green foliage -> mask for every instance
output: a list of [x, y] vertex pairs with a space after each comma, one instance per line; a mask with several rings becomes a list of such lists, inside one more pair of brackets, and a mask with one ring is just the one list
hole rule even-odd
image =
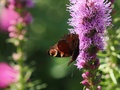
[[106, 43], [107, 41], [106, 45], [107, 43], [106, 47], [105, 52], [102, 52], [98, 54], [101, 58], [101, 64], [100, 68], [103, 73], [103, 80], [102, 84], [103, 86], [103, 90], [120, 90], [120, 61], [119, 63], [120, 57], [120, 25], [119, 27], [120, 23], [120, 18], [118, 14], [120, 13], [119, 9], [120, 7], [118, 4], [118, 3], [120, 0], [119, 0], [115, 1], [115, 2], [113, 6], [113, 10], [112, 14], [113, 20], [113, 27], [108, 30], [106, 34]]

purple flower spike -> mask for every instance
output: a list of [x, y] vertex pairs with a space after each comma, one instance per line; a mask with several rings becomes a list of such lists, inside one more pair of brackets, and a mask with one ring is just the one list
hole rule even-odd
[[[70, 18], [68, 23], [70, 23], [68, 24], [74, 28], [69, 30], [71, 31], [69, 32], [73, 33], [73, 31], [79, 35], [80, 44], [79, 45], [80, 52], [79, 56], [82, 58], [78, 58], [77, 61], [78, 62], [83, 59], [83, 60], [87, 60], [87, 61], [92, 57], [89, 52], [86, 52], [87, 48], [94, 49], [89, 47], [91, 47], [91, 45], [97, 46], [95, 47], [99, 50], [103, 50], [103, 44], [104, 46], [103, 39], [104, 32], [106, 29], [106, 27], [111, 25], [111, 18], [110, 13], [112, 10], [110, 6], [111, 4], [111, 3], [107, 1], [109, 0], [104, 1], [106, 0], [70, 0], [70, 4], [68, 8], [70, 13], [71, 18]], [[79, 67], [81, 68], [82, 66], [78, 66], [79, 69]], [[96, 51], [95, 54], [97, 53]]]
[[[97, 58], [97, 54], [99, 51], [104, 49], [104, 33], [107, 27], [111, 25], [111, 18], [110, 14], [112, 10], [111, 5], [111, 3], [106, 0], [70, 0], [70, 4], [68, 8], [70, 13], [71, 18], [69, 20], [68, 24], [74, 28], [70, 29], [69, 28], [70, 33], [75, 33], [79, 35], [79, 54], [76, 61], [78, 62], [74, 65], [76, 65], [78, 69], [85, 69], [85, 73], [82, 74], [83, 79], [84, 79], [81, 83], [84, 85], [86, 90], [92, 90], [94, 87], [94, 90], [101, 90], [101, 87], [97, 85], [100, 83], [101, 79], [101, 77], [99, 77], [98, 69], [100, 65], [99, 59]], [[91, 74], [90, 76], [88, 72], [92, 73]], [[98, 72], [98, 76], [97, 74]], [[96, 82], [97, 80], [97, 84]], [[97, 78], [94, 78], [95, 77]]]

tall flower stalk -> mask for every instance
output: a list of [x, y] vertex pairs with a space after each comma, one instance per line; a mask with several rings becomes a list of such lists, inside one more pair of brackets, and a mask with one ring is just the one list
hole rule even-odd
[[100, 65], [99, 59], [97, 56], [98, 51], [103, 50], [104, 48], [104, 34], [107, 27], [111, 25], [111, 18], [110, 13], [112, 10], [110, 6], [112, 4], [107, 0], [70, 0], [70, 4], [68, 8], [70, 13], [71, 18], [69, 20], [68, 24], [74, 28], [69, 30], [71, 33], [75, 33], [79, 35], [79, 40], [80, 44], [79, 45], [79, 54], [77, 58], [77, 63], [74, 65], [76, 65], [78, 69], [82, 69], [84, 70], [84, 74], [83, 72], [82, 76], [84, 80], [81, 83], [86, 87], [83, 89], [88, 90], [101, 90], [101, 86], [99, 86], [99, 84], [101, 80], [101, 75], [98, 70], [98, 69]]
[[14, 61], [16, 61], [19, 66], [20, 77], [19, 82], [20, 84], [18, 88], [20, 90], [26, 90], [27, 88], [28, 87], [24, 84], [27, 84], [27, 79], [25, 77], [27, 73], [26, 73], [25, 69], [24, 65], [25, 66], [24, 62], [26, 59], [24, 49], [24, 45], [27, 39], [26, 39], [25, 35], [27, 31], [26, 32], [27, 28], [27, 25], [31, 22], [32, 18], [29, 12], [28, 13], [26, 9], [29, 7], [31, 7], [32, 3], [32, 1], [30, 0], [17, 0], [12, 2], [11, 0], [10, 3], [10, 5], [7, 5], [9, 6], [11, 5], [11, 8], [15, 8], [13, 9], [19, 14], [19, 18], [18, 18], [12, 22], [11, 26], [8, 27], [9, 33], [10, 31], [9, 35], [10, 39], [8, 40], [11, 42], [15, 45], [16, 49], [16, 50], [15, 54], [14, 52], [12, 56]]
[[32, 17], [30, 13], [27, 11], [27, 7], [28, 8], [33, 6], [33, 1], [31, 0], [6, 0], [6, 3], [4, 8], [3, 8], [1, 12], [2, 12], [1, 16], [0, 17], [0, 29], [4, 31], [4, 32], [8, 32], [9, 33], [9, 37], [8, 42], [12, 43], [15, 47], [17, 52], [13, 53], [12, 58], [16, 64], [17, 67], [19, 72], [19, 79], [17, 83], [16, 81], [16, 89], [19, 90], [27, 90], [27, 87], [29, 86], [26, 85], [30, 76], [30, 74], [33, 72], [30, 70], [28, 70], [28, 67], [25, 67], [25, 63], [24, 62], [26, 59], [25, 51], [24, 50], [24, 46], [27, 39], [26, 37], [27, 27], [30, 23], [32, 21]]

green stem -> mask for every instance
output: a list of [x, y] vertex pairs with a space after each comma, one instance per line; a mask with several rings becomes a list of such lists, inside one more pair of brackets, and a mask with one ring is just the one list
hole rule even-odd
[[23, 63], [24, 63], [23, 51], [21, 47], [19, 45], [17, 48], [17, 53], [21, 54], [21, 56], [18, 61], [18, 64], [20, 68], [20, 78], [19, 82], [20, 86], [19, 90], [25, 90], [26, 87], [25, 86], [24, 71], [24, 67]]

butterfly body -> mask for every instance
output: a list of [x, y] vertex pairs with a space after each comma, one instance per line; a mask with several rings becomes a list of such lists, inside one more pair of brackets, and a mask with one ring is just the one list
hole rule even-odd
[[49, 51], [48, 52], [49, 55], [55, 57], [70, 57], [71, 55], [71, 59], [68, 63], [68, 65], [72, 63], [74, 61], [75, 61], [79, 53], [79, 38], [78, 34], [70, 33], [71, 34], [67, 34], [62, 37], [54, 46], [50, 47]]

